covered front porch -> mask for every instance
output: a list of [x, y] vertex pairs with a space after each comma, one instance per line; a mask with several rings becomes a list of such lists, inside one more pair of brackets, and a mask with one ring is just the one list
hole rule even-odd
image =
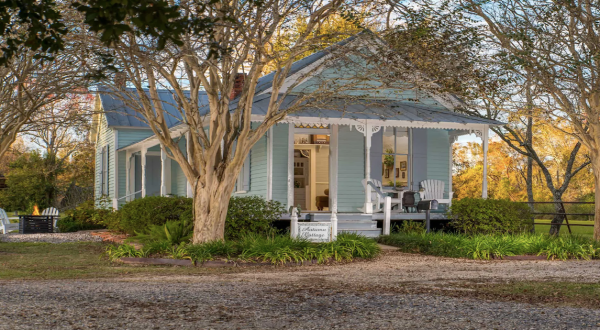
[[[474, 133], [482, 139], [485, 164], [487, 160], [488, 131], [490, 122], [425, 122], [398, 120], [354, 119], [339, 118], [331, 119], [300, 116], [292, 116], [272, 128], [250, 151], [233, 196], [257, 195], [269, 200], [276, 200], [287, 206], [300, 206], [304, 219], [311, 221], [339, 221], [346, 229], [354, 230], [356, 226], [373, 228], [375, 221], [384, 220], [383, 234], [388, 232], [391, 220], [420, 220], [425, 215], [401, 204], [401, 194], [414, 191], [415, 199], [426, 198], [422, 183], [430, 179], [441, 184], [440, 199], [452, 201], [452, 145], [460, 135]], [[121, 172], [123, 185], [113, 203], [116, 208], [133, 199], [153, 195], [175, 195], [193, 197], [192, 190], [176, 162], [168, 157], [168, 152], [154, 136], [119, 149], [117, 155], [123, 158]], [[182, 151], [187, 149], [186, 127], [178, 126], [173, 128], [172, 137], [177, 140]], [[484, 166], [482, 197], [487, 198], [487, 167]], [[392, 199], [386, 204], [386, 197]]]

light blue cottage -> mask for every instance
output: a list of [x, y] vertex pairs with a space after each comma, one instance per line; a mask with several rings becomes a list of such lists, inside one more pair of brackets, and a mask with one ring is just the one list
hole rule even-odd
[[[381, 229], [376, 226], [376, 220], [417, 219], [424, 215], [411, 213], [401, 203], [403, 195], [410, 191], [425, 193], [425, 198], [452, 200], [452, 144], [459, 135], [475, 133], [483, 139], [485, 159], [487, 159], [487, 134], [491, 125], [503, 125], [499, 122], [465, 115], [453, 111], [453, 103], [461, 102], [456, 98], [449, 100], [436, 95], [420, 95], [417, 102], [414, 90], [375, 91], [363, 100], [353, 100], [351, 104], [344, 103], [344, 112], [333, 109], [308, 110], [295, 113], [273, 127], [252, 149], [246, 160], [235, 190], [234, 196], [253, 195], [280, 202], [285, 205], [301, 206], [305, 217], [313, 221], [328, 221], [333, 213], [337, 215], [339, 230], [355, 231], [371, 236], [380, 235]], [[134, 111], [112, 96], [99, 93], [96, 99], [97, 114], [94, 120], [96, 143], [96, 163], [95, 196], [108, 196], [115, 209], [133, 199], [151, 195], [175, 195], [192, 197], [192, 190], [177, 162], [168, 158], [160, 143], [146, 124], [137, 117]], [[269, 74], [259, 80], [252, 112], [253, 121], [262, 121], [268, 105], [273, 74]], [[291, 81], [300, 77], [307, 68], [313, 67], [328, 57], [326, 50], [311, 55], [295, 63], [287, 79]], [[177, 111], [168, 111], [174, 115], [167, 118], [174, 137], [178, 137], [181, 150], [187, 151], [185, 128], [177, 118]], [[160, 95], [165, 107], [175, 103], [171, 91], [163, 90]], [[303, 76], [304, 82], [295, 88], [305, 91], [317, 82]], [[384, 198], [380, 193], [394, 197], [391, 211], [384, 210]], [[342, 71], [325, 68], [320, 74], [334, 76]], [[483, 197], [487, 197], [487, 180], [484, 172]], [[439, 192], [427, 195], [432, 183]], [[206, 95], [201, 95], [200, 102], [206, 102]], [[290, 101], [297, 96], [290, 93]]]

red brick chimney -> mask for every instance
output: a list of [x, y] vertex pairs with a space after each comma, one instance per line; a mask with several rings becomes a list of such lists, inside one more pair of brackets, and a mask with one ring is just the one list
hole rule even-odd
[[239, 96], [242, 92], [246, 75], [247, 74], [241, 73], [237, 73], [235, 77], [234, 83], [230, 96], [230, 100], [233, 100]]

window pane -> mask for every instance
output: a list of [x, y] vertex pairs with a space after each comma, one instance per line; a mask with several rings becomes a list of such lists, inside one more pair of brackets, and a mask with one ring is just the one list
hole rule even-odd
[[385, 186], [394, 186], [395, 179], [394, 170], [394, 155], [392, 154], [386, 154], [384, 153], [382, 157], [382, 184]]
[[396, 128], [396, 154], [408, 154], [408, 129], [406, 128]]
[[393, 129], [389, 128], [383, 133], [383, 150], [385, 154], [393, 154], [394, 152], [394, 133]]
[[407, 155], [397, 155], [396, 157], [395, 155], [396, 161], [396, 167], [394, 171], [394, 175], [396, 183], [396, 186], [401, 187], [402, 187], [408, 186], [408, 159]]

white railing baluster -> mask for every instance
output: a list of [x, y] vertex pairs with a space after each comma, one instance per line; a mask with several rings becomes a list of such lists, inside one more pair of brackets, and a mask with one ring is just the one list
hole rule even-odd
[[383, 231], [383, 235], [390, 235], [391, 217], [391, 197], [389, 196], [385, 196], [384, 203], [384, 214]]

